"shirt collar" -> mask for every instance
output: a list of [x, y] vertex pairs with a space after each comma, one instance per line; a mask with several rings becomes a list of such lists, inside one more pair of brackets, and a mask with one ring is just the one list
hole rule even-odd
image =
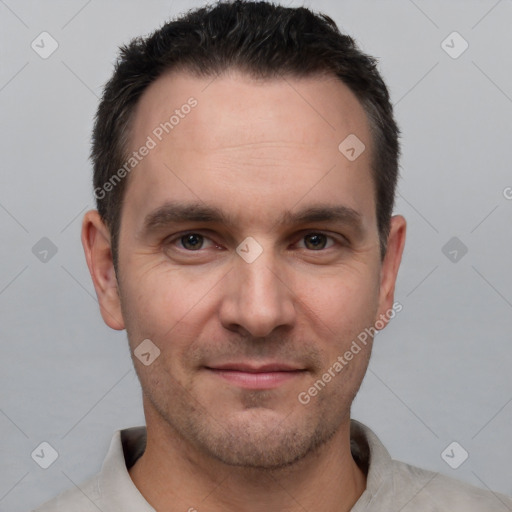
[[366, 488], [350, 512], [357, 512], [368, 511], [370, 505], [373, 501], [378, 493], [385, 487], [385, 481], [392, 472], [392, 459], [389, 453], [377, 436], [369, 427], [357, 421], [352, 419], [350, 428], [351, 446], [351, 451], [354, 458], [358, 464], [367, 474], [367, 479]]
[[98, 482], [100, 493], [105, 510], [117, 510], [125, 512], [156, 512], [154, 508], [149, 505], [132, 481], [128, 470], [135, 462], [138, 457], [143, 453], [146, 445], [146, 426], [141, 426], [116, 431], [112, 439], [109, 450], [102, 466]]
[[[132, 481], [128, 470], [143, 453], [146, 445], [146, 427], [140, 426], [116, 431], [113, 437], [99, 476], [99, 491], [106, 510], [122, 510], [126, 512], [156, 512], [154, 508], [149, 505]], [[373, 431], [363, 424], [355, 420], [351, 420], [350, 430], [351, 434], [351, 451], [354, 458], [363, 471], [367, 473], [367, 487], [351, 511], [358, 512], [365, 510], [382, 486], [386, 477], [390, 472], [390, 467], [392, 460], [388, 452]]]

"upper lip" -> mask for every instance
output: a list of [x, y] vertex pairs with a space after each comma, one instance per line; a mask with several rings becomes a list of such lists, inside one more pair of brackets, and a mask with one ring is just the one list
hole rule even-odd
[[300, 371], [304, 370], [304, 368], [295, 366], [285, 363], [276, 362], [257, 365], [253, 363], [234, 362], [211, 366], [207, 366], [208, 369], [216, 370], [237, 371], [251, 373], [281, 372]]

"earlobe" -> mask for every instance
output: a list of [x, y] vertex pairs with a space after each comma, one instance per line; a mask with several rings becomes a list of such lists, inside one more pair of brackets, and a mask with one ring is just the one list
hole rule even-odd
[[109, 230], [102, 220], [97, 210], [90, 210], [85, 215], [83, 220], [81, 238], [89, 271], [91, 275], [100, 307], [101, 314], [106, 324], [113, 329], [120, 330], [125, 328], [122, 316], [118, 286], [112, 256]]
[[395, 285], [405, 243], [406, 235], [406, 221], [404, 217], [400, 215], [396, 215], [391, 218], [390, 230], [388, 238], [387, 250], [382, 265], [381, 272], [378, 317], [387, 324], [389, 320], [387, 313], [393, 309]]

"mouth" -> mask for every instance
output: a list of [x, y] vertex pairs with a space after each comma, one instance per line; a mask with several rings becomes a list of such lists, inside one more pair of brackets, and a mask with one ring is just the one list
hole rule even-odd
[[221, 365], [216, 365], [212, 367], [205, 367], [211, 374], [241, 388], [250, 389], [270, 389], [279, 387], [285, 383], [303, 376], [308, 371], [304, 368], [300, 368], [280, 363], [271, 363], [263, 365], [255, 365], [244, 363], [228, 363]]

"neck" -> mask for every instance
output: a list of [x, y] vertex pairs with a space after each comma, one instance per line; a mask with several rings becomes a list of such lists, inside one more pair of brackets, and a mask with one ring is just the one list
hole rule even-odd
[[227, 465], [195, 450], [173, 432], [155, 422], [147, 421], [147, 445], [144, 453], [129, 471], [130, 477], [148, 503], [156, 510], [181, 511], [207, 510], [213, 512], [243, 510], [250, 512], [261, 512], [271, 510], [291, 512], [309, 510], [322, 510], [326, 512], [343, 512], [351, 509], [366, 487], [366, 476], [356, 464], [350, 452], [350, 419], [345, 422], [329, 441], [301, 460], [285, 468], [273, 470], [235, 467]]

